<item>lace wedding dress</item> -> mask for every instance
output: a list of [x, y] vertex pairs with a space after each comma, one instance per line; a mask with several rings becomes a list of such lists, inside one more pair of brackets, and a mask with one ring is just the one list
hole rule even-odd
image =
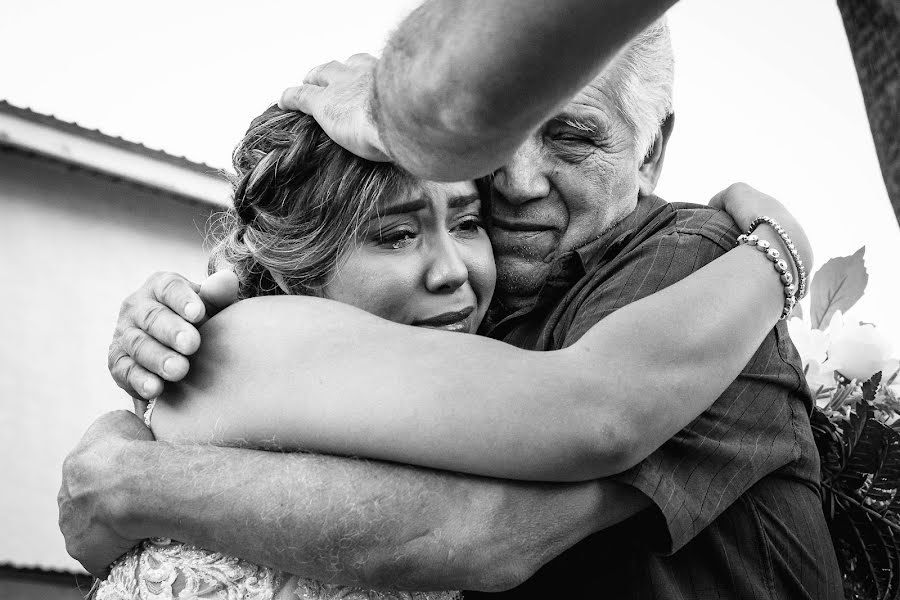
[[166, 600], [183, 599], [216, 600], [459, 600], [459, 592], [406, 592], [374, 591], [322, 583], [294, 576], [223, 554], [165, 539], [155, 538], [145, 541], [114, 563], [108, 578], [99, 584], [95, 596], [96, 600]]

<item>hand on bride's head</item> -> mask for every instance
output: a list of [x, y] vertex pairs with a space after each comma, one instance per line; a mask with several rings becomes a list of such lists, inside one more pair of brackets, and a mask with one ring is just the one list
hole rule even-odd
[[318, 66], [309, 71], [300, 86], [285, 89], [279, 101], [279, 107], [285, 110], [301, 111], [312, 116], [331, 139], [350, 152], [369, 161], [382, 162], [390, 161], [372, 114], [372, 103], [374, 99], [374, 71], [378, 62], [375, 57], [367, 54], [357, 54], [348, 58], [345, 62], [333, 61]]

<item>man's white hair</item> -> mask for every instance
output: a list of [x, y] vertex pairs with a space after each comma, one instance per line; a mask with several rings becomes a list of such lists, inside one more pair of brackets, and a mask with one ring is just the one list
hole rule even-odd
[[616, 100], [618, 108], [634, 131], [638, 149], [642, 156], [646, 157], [660, 132], [660, 126], [673, 110], [674, 60], [668, 26], [664, 17], [655, 22], [637, 36], [616, 58], [607, 81], [612, 84], [605, 86]]

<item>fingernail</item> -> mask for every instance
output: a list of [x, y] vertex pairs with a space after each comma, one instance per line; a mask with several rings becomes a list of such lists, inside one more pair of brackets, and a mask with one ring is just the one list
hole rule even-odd
[[202, 309], [201, 305], [195, 302], [188, 302], [185, 307], [185, 314], [188, 318], [192, 320], [198, 318], [200, 314]]
[[156, 390], [156, 383], [152, 380], [148, 379], [143, 383], [142, 388], [144, 394], [148, 396], [153, 394]]
[[176, 362], [178, 361], [174, 358], [169, 358], [164, 361], [163, 366], [163, 370], [166, 375], [170, 377], [174, 376], [177, 367]]
[[188, 345], [189, 341], [187, 332], [181, 331], [176, 335], [175, 340], [175, 349], [182, 353], [188, 352]]

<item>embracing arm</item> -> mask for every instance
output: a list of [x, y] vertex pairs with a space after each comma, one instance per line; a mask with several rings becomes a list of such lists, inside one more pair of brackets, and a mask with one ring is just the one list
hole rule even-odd
[[609, 481], [572, 484], [532, 484], [493, 480], [368, 461], [317, 456], [117, 439], [98, 430], [120, 429], [136, 420], [131, 414], [115, 413], [102, 417], [66, 461], [60, 498], [60, 520], [70, 553], [96, 573], [115, 557], [94, 536], [98, 520], [131, 541], [152, 536], [176, 539], [318, 580], [372, 588], [501, 590], [520, 584], [546, 562], [590, 533], [613, 524], [645, 508], [650, 502], [635, 489]]
[[403, 22], [390, 39], [376, 71], [374, 117], [389, 154], [412, 173], [430, 179], [459, 180], [483, 175], [507, 162], [529, 132], [591, 80], [630, 39], [674, 4], [675, 0], [640, 1], [628, 0], [509, 0], [491, 1], [428, 1]]
[[752, 248], [739, 247], [658, 293], [626, 306], [596, 324], [574, 346], [555, 352], [529, 352], [489, 339], [393, 324], [343, 304], [313, 298], [293, 297], [262, 298], [238, 303], [207, 323], [203, 344], [187, 379], [170, 390], [153, 414], [154, 433], [161, 439], [247, 445], [359, 456], [519, 480], [582, 481], [620, 472], [640, 461], [706, 409], [738, 375], [781, 314], [783, 289], [769, 262]]
[[[433, 0], [423, 4], [404, 20], [389, 40], [372, 78], [373, 61], [350, 58], [346, 67], [333, 62], [313, 70], [300, 87], [289, 90], [282, 97], [281, 106], [311, 113], [333, 139], [357, 154], [373, 160], [389, 158], [423, 179], [457, 181], [481, 176], [506, 163], [530, 131], [592, 79], [632, 37], [664, 13], [677, 0], [535, 0], [449, 1]], [[349, 128], [335, 121], [335, 112], [329, 106], [347, 107], [346, 100], [361, 94], [369, 116], [355, 115], [348, 120]]]

